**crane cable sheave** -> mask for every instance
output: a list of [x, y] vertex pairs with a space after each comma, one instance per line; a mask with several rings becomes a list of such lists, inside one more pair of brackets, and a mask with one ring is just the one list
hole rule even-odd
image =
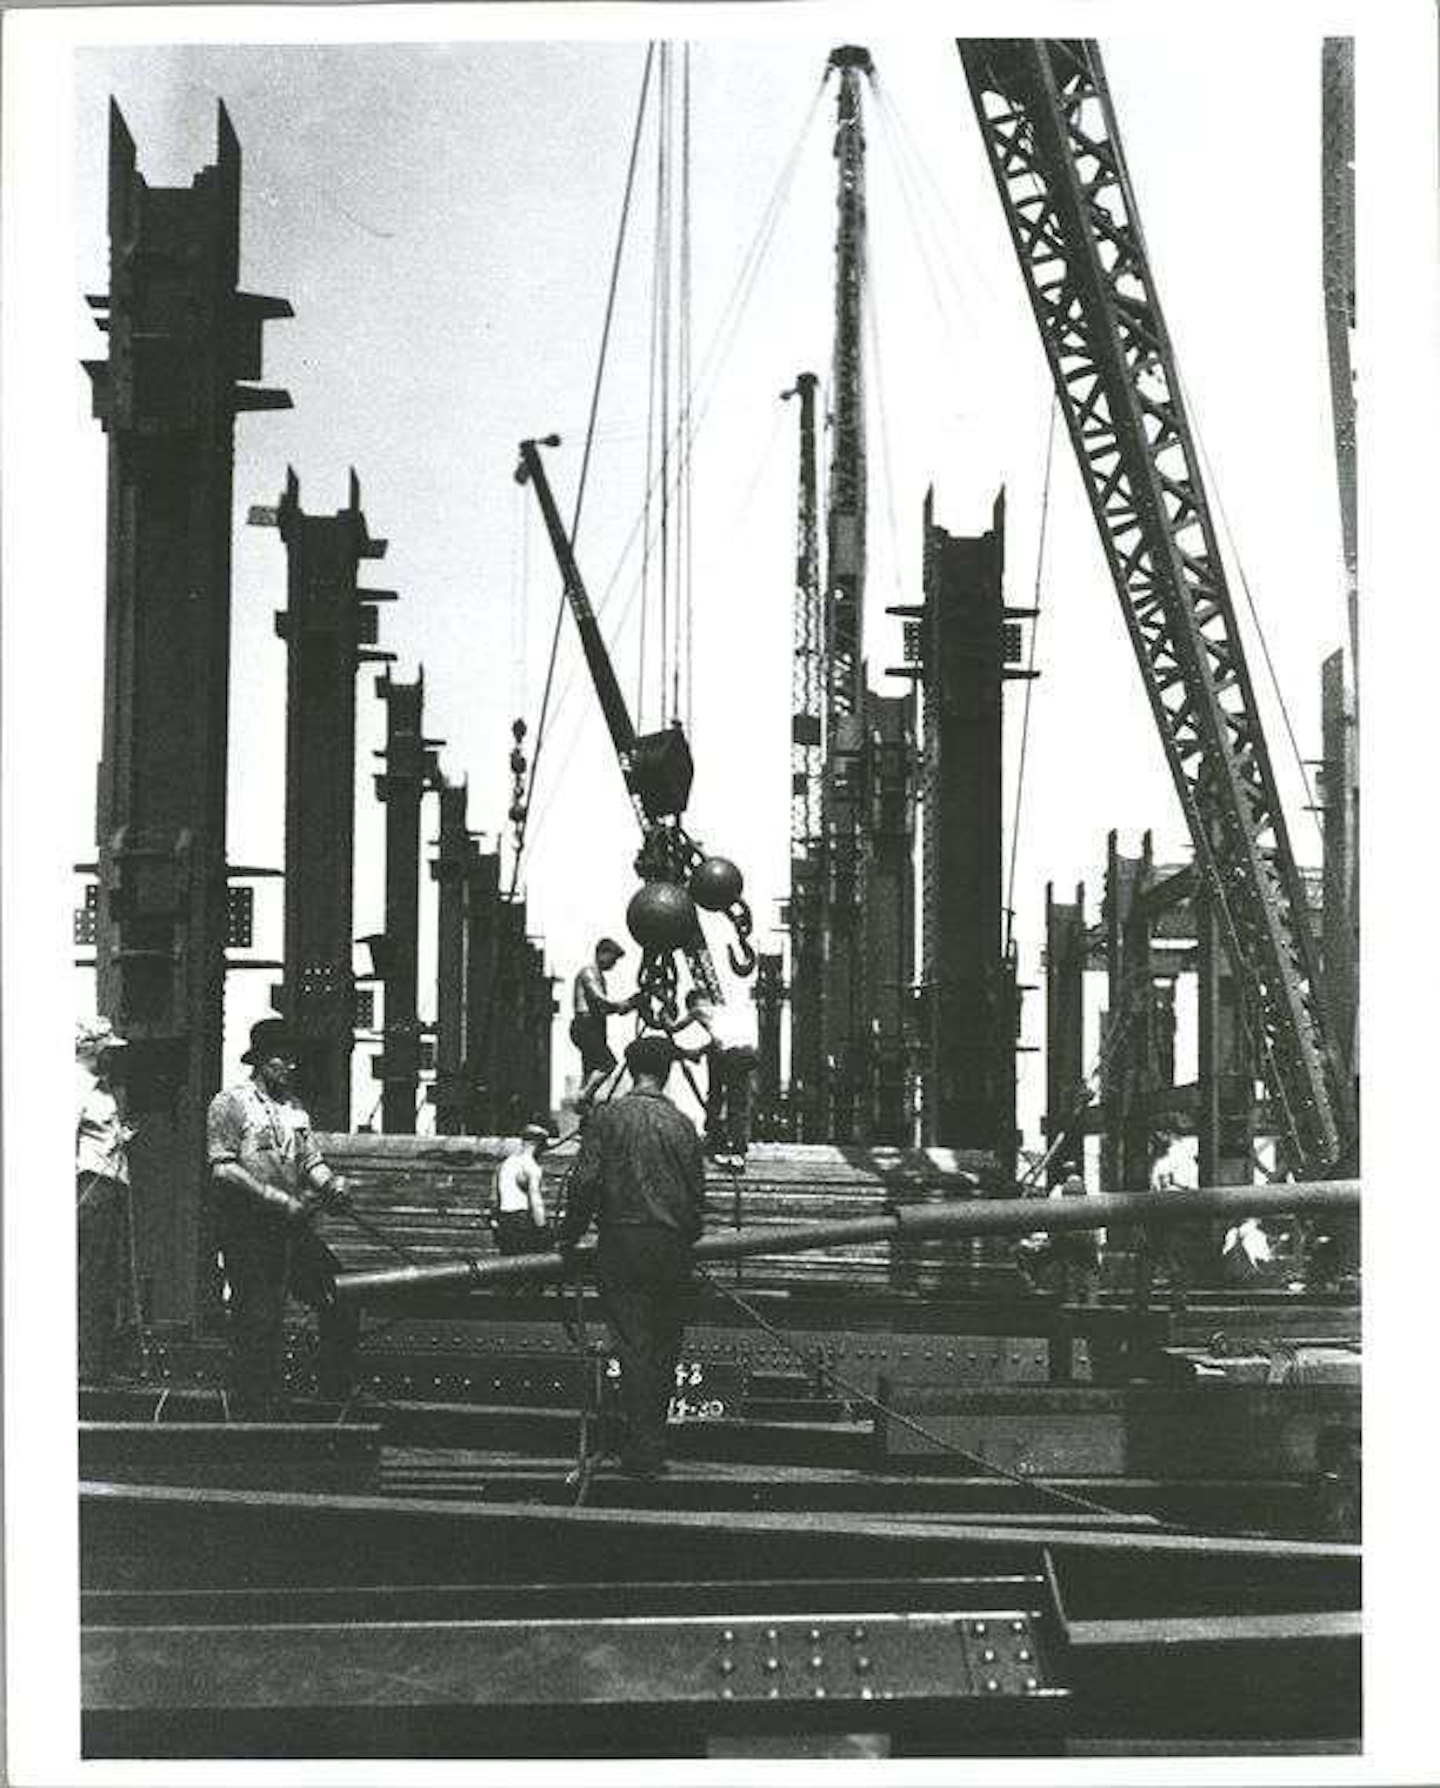
[[694, 765], [687, 738], [678, 721], [651, 734], [637, 734], [538, 450], [561, 445], [559, 433], [521, 440], [515, 482], [534, 488], [560, 572], [565, 601], [575, 619], [587, 665], [644, 840], [635, 865], [644, 885], [630, 903], [630, 930], [644, 951], [639, 978], [643, 1016], [652, 1024], [677, 1015], [675, 952], [685, 953], [695, 984], [714, 1001], [723, 998], [696, 908], [725, 913], [737, 935], [726, 949], [732, 971], [741, 978], [753, 973], [758, 960], [749, 940], [754, 925], [739, 869], [727, 859], [708, 855], [681, 823], [693, 784]]

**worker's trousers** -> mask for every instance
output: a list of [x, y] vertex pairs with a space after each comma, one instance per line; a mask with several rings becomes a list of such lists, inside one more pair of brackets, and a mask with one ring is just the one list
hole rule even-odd
[[758, 1060], [757, 1051], [747, 1046], [711, 1051], [706, 1118], [707, 1143], [713, 1149], [743, 1156], [749, 1148], [753, 1079]]
[[81, 1383], [104, 1383], [115, 1367], [119, 1350], [118, 1315], [124, 1301], [127, 1249], [128, 1186], [106, 1175], [77, 1175], [77, 1337], [78, 1372]]
[[229, 1292], [227, 1385], [233, 1416], [246, 1420], [268, 1420], [274, 1415], [282, 1377], [281, 1349], [287, 1296], [315, 1308], [318, 1317], [317, 1390], [322, 1397], [343, 1401], [352, 1391], [359, 1320], [354, 1311], [337, 1305], [333, 1283], [340, 1263], [309, 1225], [293, 1225], [277, 1213], [236, 1208], [240, 1201], [227, 1198], [220, 1212], [219, 1243]]
[[691, 1249], [677, 1232], [661, 1225], [615, 1225], [601, 1231], [597, 1253], [599, 1291], [621, 1367], [620, 1396], [627, 1431], [621, 1457], [628, 1468], [644, 1471], [653, 1470], [664, 1461], [666, 1424], [683, 1337], [684, 1302], [689, 1288]]

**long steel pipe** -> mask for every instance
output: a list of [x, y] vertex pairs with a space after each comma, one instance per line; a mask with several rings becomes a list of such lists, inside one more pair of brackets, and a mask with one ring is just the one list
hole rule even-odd
[[[1154, 1226], [1200, 1218], [1262, 1217], [1359, 1208], [1359, 1181], [1346, 1180], [1249, 1187], [1229, 1187], [1047, 1199], [965, 1199], [946, 1203], [893, 1206], [872, 1217], [783, 1226], [744, 1225], [703, 1235], [695, 1247], [695, 1259], [702, 1262], [784, 1253], [875, 1241], [914, 1241], [940, 1236], [1009, 1235], [1091, 1229], [1137, 1223]], [[593, 1271], [594, 1247], [585, 1245], [567, 1259], [558, 1253], [464, 1259], [339, 1274], [335, 1290], [340, 1301], [376, 1305], [416, 1292], [481, 1288], [518, 1279], [556, 1280]]]

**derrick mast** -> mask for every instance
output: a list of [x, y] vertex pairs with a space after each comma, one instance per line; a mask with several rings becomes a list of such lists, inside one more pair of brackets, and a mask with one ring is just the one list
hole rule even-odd
[[863, 606], [865, 563], [866, 475], [862, 341], [865, 276], [865, 195], [861, 76], [874, 74], [868, 50], [846, 45], [833, 51], [828, 66], [839, 74], [835, 152], [838, 170], [831, 457], [827, 510], [827, 556], [825, 602], [826, 688], [825, 857], [825, 980], [822, 1039], [830, 1135], [837, 1141], [862, 1141], [867, 1124], [869, 1070], [865, 948], [867, 772]]
[[820, 574], [816, 432], [816, 374], [802, 371], [783, 399], [800, 398], [800, 425], [796, 578], [793, 610], [791, 798], [791, 870], [789, 910], [791, 1007], [790, 1108], [794, 1137], [804, 1142], [824, 1136], [824, 1065], [821, 1030], [824, 962], [822, 929], [824, 857], [822, 798], [827, 665], [825, 646], [825, 613]]
[[1197, 449], [1098, 50], [1084, 40], [972, 39], [957, 44], [996, 184], [1155, 722], [1231, 964], [1249, 986], [1264, 1071], [1296, 1167], [1317, 1174], [1330, 1173], [1356, 1144], [1350, 1094], [1329, 1039], [1304, 886], [1293, 854], [1201, 473]]

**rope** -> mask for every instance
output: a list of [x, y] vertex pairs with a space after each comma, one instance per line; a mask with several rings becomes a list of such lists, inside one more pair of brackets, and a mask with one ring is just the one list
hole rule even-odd
[[873, 265], [866, 268], [870, 276], [863, 284], [861, 293], [865, 326], [869, 339], [875, 371], [873, 390], [881, 444], [881, 463], [887, 521], [891, 542], [893, 579], [898, 603], [904, 604], [905, 593], [901, 572], [901, 550], [894, 495], [894, 481], [891, 462], [888, 421], [884, 395], [885, 385], [879, 335], [876, 319], [877, 305]]
[[[824, 93], [824, 78], [816, 86], [812, 102], [771, 193], [695, 380], [704, 397], [695, 409], [690, 434], [692, 447], [711, 411], [721, 372], [733, 347], [792, 188], [800, 157]], [[604, 590], [594, 605], [597, 617], [604, 615], [638, 540], [651, 538], [644, 507], [635, 519]], [[578, 724], [570, 736], [560, 774], [530, 827], [532, 834], [551, 808], [555, 789], [564, 784], [563, 769], [567, 767], [579, 742]], [[615, 631], [622, 632], [639, 586], [635, 579], [623, 604]], [[575, 670], [568, 673], [556, 706], [557, 715], [563, 711], [574, 686]], [[531, 785], [533, 789], [537, 764], [532, 760]]]
[[660, 351], [660, 413], [659, 526], [661, 606], [659, 719], [664, 723], [667, 682], [670, 668], [670, 610], [669, 543], [670, 497], [669, 465], [670, 443], [670, 329], [671, 228], [668, 179], [671, 124], [671, 78], [670, 47], [668, 43], [661, 47], [660, 100], [660, 128], [658, 144], [656, 226]]
[[[1049, 1497], [1062, 1504], [1092, 1514], [1114, 1517], [1119, 1511], [1073, 1493], [1062, 1491], [1007, 1469], [944, 1438], [908, 1416], [886, 1405], [882, 1400], [841, 1377], [827, 1363], [824, 1368], [826, 1378], [845, 1393], [847, 1398], [869, 1405], [888, 1419], [899, 1423], [939, 1449], [978, 1468], [982, 1474], [989, 1474]], [[701, 1265], [693, 1269], [712, 1289], [734, 1304], [804, 1364], [810, 1364], [810, 1356], [788, 1335], [773, 1324], [742, 1296], [723, 1284]], [[1156, 1531], [1181, 1532], [1186, 1530], [1159, 1523]]]
[[[691, 122], [690, 47], [687, 42], [683, 50], [682, 105], [679, 377], [680, 383], [680, 505], [681, 533], [686, 704], [685, 711], [686, 729], [693, 745], [694, 662], [693, 657], [693, 507], [691, 409], [693, 397], [691, 359], [692, 341]], [[679, 709], [677, 664], [677, 713]]]
[[1190, 412], [1195, 441], [1230, 553], [1238, 575], [1293, 756], [1306, 794], [1308, 809], [1323, 848], [1324, 826], [1307, 765], [1303, 758], [1258, 609], [1203, 438], [1198, 411], [1177, 365], [1176, 378], [1186, 405]]
[[[1015, 910], [1014, 896], [1034, 680], [1033, 675], [1027, 675], [1023, 701], [1021, 734], [1017, 760], [1017, 775], [1006, 898], [1006, 933], [1005, 954], [1009, 955], [1013, 943]], [[1033, 673], [1036, 658], [1043, 572], [1048, 541], [1048, 516], [1054, 448], [1059, 407], [1058, 393], [1053, 393], [1050, 413], [1041, 504], [1033, 602], [1036, 613], [1032, 621], [1026, 671]]]
[[[572, 543], [577, 539], [592, 451], [629, 216], [654, 52], [653, 41], [647, 50], [630, 151], [625, 187], [610, 277], [603, 326], [570, 534]], [[525, 816], [517, 830], [510, 888], [510, 899], [516, 894], [537, 774], [546, 734], [546, 724], [567, 597], [562, 588], [557, 608], [524, 805]]]

